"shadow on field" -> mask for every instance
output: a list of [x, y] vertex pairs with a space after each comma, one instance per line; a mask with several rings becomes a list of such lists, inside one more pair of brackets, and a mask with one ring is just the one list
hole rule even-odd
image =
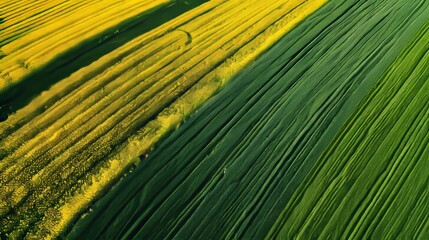
[[[196, 0], [191, 3], [179, 0], [168, 6], [159, 9], [149, 14], [143, 14], [101, 34], [87, 41], [83, 44], [74, 47], [39, 71], [33, 73], [15, 86], [0, 94], [0, 121], [5, 121], [9, 115], [26, 105], [35, 97], [57, 82], [83, 67], [88, 65], [103, 56], [140, 35], [145, 33], [178, 16], [200, 5], [209, 0]], [[113, 33], [118, 29], [121, 31], [117, 34]], [[105, 39], [101, 40], [103, 36], [109, 36]]]

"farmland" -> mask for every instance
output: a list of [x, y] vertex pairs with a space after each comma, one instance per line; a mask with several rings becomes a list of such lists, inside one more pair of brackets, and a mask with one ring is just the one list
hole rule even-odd
[[332, 238], [424, 238], [428, 235], [429, 123], [429, 54], [429, 1], [296, 0], [284, 1], [231, 0], [195, 1], [79, 1], [40, 1], [7, 1], [0, 3], [0, 101], [4, 117], [0, 125], [0, 231], [2, 237], [22, 239], [58, 238], [77, 239], [115, 238], [158, 239], [191, 239]]
[[[57, 83], [7, 119], [1, 126], [1, 149], [3, 157], [0, 166], [4, 206], [1, 213], [4, 218], [2, 222], [6, 232], [11, 232], [11, 236], [40, 236], [58, 233], [104, 189], [128, 169], [140, 155], [147, 151], [164, 135], [203, 102], [213, 94], [244, 66], [252, 61], [298, 22], [321, 5], [324, 1], [293, 1], [259, 6], [250, 1], [212, 1], [136, 38]], [[238, 13], [244, 15], [233, 22], [224, 20]], [[9, 61], [6, 57], [0, 60], [7, 66]], [[36, 34], [42, 34], [48, 30], [41, 28]]]

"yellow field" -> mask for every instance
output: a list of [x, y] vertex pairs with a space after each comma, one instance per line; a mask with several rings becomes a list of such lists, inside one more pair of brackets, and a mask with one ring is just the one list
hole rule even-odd
[[[114, 33], [120, 32], [114, 27], [126, 20], [135, 17], [140, 14], [151, 11], [172, 1], [168, 0], [147, 1], [131, 1], [109, 0], [107, 1], [75, 1], [77, 2], [50, 1], [38, 3], [35, 8], [29, 8], [27, 4], [17, 6], [12, 4], [3, 7], [3, 11], [9, 13], [4, 18], [8, 24], [3, 27], [0, 41], [4, 41], [15, 36], [17, 31], [24, 28], [24, 32], [17, 36], [21, 36], [0, 48], [1, 53], [5, 56], [0, 60], [0, 92], [19, 82], [29, 74], [36, 71], [57, 58], [74, 47], [84, 43], [93, 37], [104, 33], [109, 30]], [[59, 14], [49, 15], [52, 10]], [[50, 16], [45, 18], [43, 14], [47, 14]], [[34, 16], [37, 12], [39, 15]]]

